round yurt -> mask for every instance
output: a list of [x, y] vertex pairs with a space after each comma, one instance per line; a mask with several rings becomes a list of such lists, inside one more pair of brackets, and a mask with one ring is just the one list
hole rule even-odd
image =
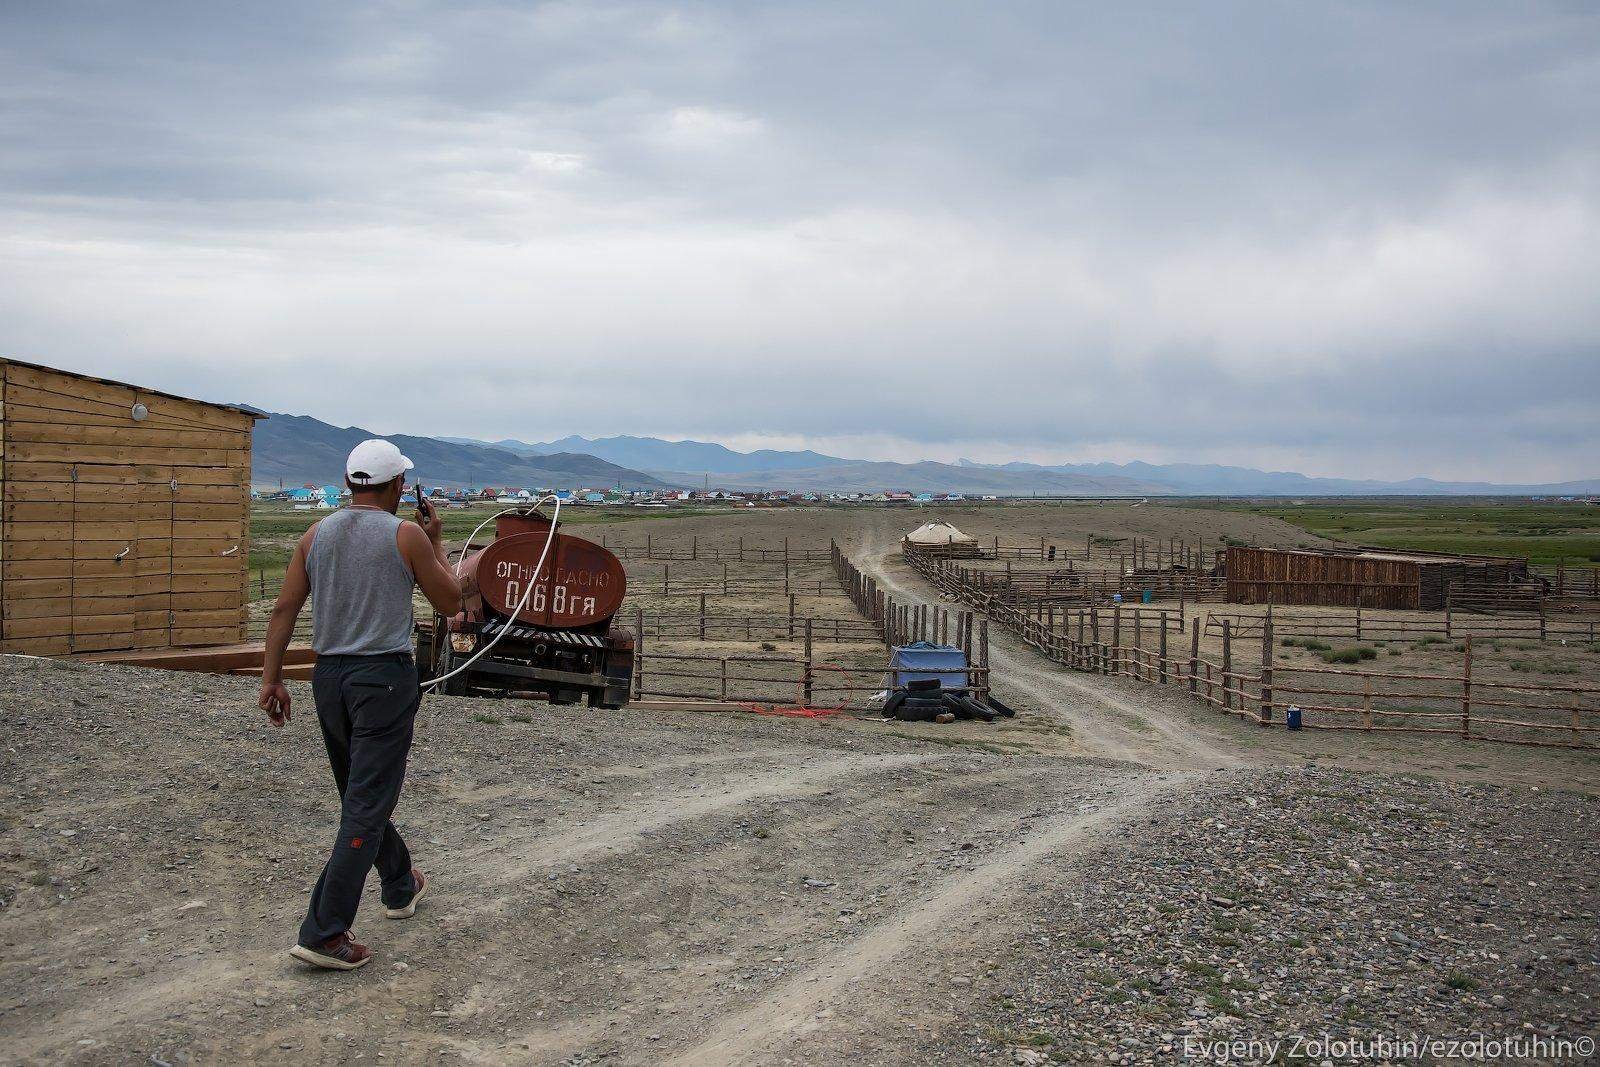
[[974, 557], [979, 555], [977, 539], [961, 531], [951, 523], [940, 521], [930, 521], [903, 537], [904, 544], [922, 551], [957, 557]]

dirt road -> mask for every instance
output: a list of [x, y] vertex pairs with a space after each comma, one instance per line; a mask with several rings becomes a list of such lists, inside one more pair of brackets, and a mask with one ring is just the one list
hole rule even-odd
[[309, 1061], [464, 1059], [471, 1062], [765, 1062], [801, 1044], [818, 1051], [829, 1010], [843, 1000], [898, 1020], [908, 1007], [894, 975], [914, 948], [970, 970], [996, 950], [1016, 873], [1074, 850], [1181, 779], [1096, 762], [1010, 756], [898, 737], [881, 725], [796, 723], [758, 718], [545, 711], [530, 722], [477, 722], [485, 703], [447, 700], [414, 756], [401, 823], [439, 892], [413, 922], [384, 922], [371, 897], [357, 929], [379, 957], [355, 976], [304, 971], [285, 955], [333, 817], [333, 797], [305, 711], [284, 734], [256, 722], [248, 681], [7, 658], [0, 665], [16, 735], [5, 758], [4, 911], [0, 913], [0, 1021], [8, 1056], [29, 1062], [211, 1061], [286, 1055]]

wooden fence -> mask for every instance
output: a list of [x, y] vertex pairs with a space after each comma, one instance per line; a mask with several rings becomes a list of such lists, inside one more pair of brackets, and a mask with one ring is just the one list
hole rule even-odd
[[1600, 566], [1568, 566], [1564, 564], [1550, 565], [1530, 565], [1529, 573], [1541, 578], [1547, 583], [1550, 596], [1562, 598], [1600, 600]]
[[997, 536], [986, 546], [980, 543], [977, 555], [983, 558], [996, 559], [1055, 561], [1098, 559], [1117, 562], [1119, 570], [1179, 567], [1197, 571], [1207, 570], [1216, 565], [1225, 547], [1214, 543], [1208, 550], [1203, 537], [1194, 546], [1181, 539], [1154, 540], [1134, 537], [1114, 538], [1085, 534], [1082, 544], [1051, 544], [1042, 536], [1037, 544], [1001, 544]]
[[[897, 691], [892, 682], [892, 668], [885, 662], [869, 666], [839, 665], [801, 656], [773, 654], [735, 654], [665, 653], [648, 650], [635, 656], [634, 698], [710, 700], [733, 703], [779, 704], [806, 709], [864, 707], [876, 693]], [[968, 667], [966, 686], [945, 689], [983, 694], [985, 669]]]
[[1420, 734], [1446, 734], [1466, 739], [1590, 749], [1600, 748], [1600, 686], [1561, 686], [1489, 680], [1472, 676], [1472, 635], [1463, 635], [1461, 671], [1449, 674], [1414, 674], [1281, 665], [1274, 663], [1274, 617], [1259, 616], [1258, 630], [1244, 641], [1260, 649], [1253, 672], [1234, 660], [1236, 639], [1231, 618], [1221, 618], [1222, 650], [1217, 660], [1201, 656], [1201, 618], [1190, 619], [1188, 650], [1173, 649], [1168, 626], [1162, 626], [1148, 645], [1140, 627], [1125, 625], [1126, 607], [1080, 613], [1071, 628], [1058, 627], [1050, 614], [1025, 609], [992, 596], [975, 584], [961, 584], [951, 569], [912, 550], [904, 553], [908, 563], [935, 584], [985, 612], [987, 616], [1050, 659], [1072, 669], [1132, 678], [1143, 682], [1185, 686], [1198, 701], [1266, 726], [1285, 725], [1292, 707], [1300, 717], [1300, 728]]
[[645, 616], [646, 634], [651, 637], [674, 638], [694, 638], [700, 640], [797, 640], [809, 629], [817, 641], [833, 643], [881, 643], [881, 634], [877, 627], [863, 620], [796, 615], [793, 611], [787, 616], [757, 616], [715, 615], [704, 611], [678, 614], [650, 613]]
[[880, 633], [885, 644], [892, 647], [923, 641], [960, 647], [976, 680], [976, 694], [983, 701], [988, 699], [989, 657], [988, 619], [978, 619], [972, 611], [951, 611], [940, 606], [899, 604], [882, 589], [874, 578], [858, 569], [835, 541], [830, 547], [839, 583], [862, 617]]
[[[895, 690], [888, 658], [869, 666], [819, 660], [814, 649], [819, 638], [815, 620], [806, 619], [800, 635], [803, 645], [799, 654], [769, 653], [685, 653], [657, 651], [653, 646], [657, 629], [642, 611], [634, 612], [635, 648], [633, 698], [657, 697], [755, 703], [790, 703], [799, 708], [840, 707], [864, 703], [869, 695]], [[969, 662], [963, 687], [944, 687], [987, 697], [988, 665]]]
[[669, 561], [743, 562], [781, 563], [786, 562], [830, 562], [830, 548], [818, 546], [804, 548], [791, 545], [786, 537], [780, 545], [747, 545], [742, 537], [733, 548], [723, 548], [700, 544], [697, 536], [691, 538], [688, 544], [659, 542], [651, 535], [647, 535], [643, 546], [611, 542], [605, 532], [600, 533], [599, 544], [621, 559]]
[[1119, 596], [1125, 601], [1141, 600], [1148, 590], [1152, 600], [1173, 600], [1183, 604], [1226, 600], [1225, 578], [1186, 572], [1133, 573], [1127, 574], [1075, 570], [1070, 563], [1054, 567], [1020, 567], [1008, 561], [1003, 569], [974, 567], [938, 554], [909, 548], [905, 558], [915, 557], [920, 574], [953, 596], [958, 588], [977, 587], [988, 597], [1016, 605], [1034, 602], [1087, 605], [1106, 603]]
[[[1332, 638], [1379, 641], [1458, 640], [1470, 636], [1486, 639], [1595, 642], [1600, 636], [1600, 618], [1550, 616], [1542, 612], [1535, 615], [1494, 615], [1458, 611], [1448, 601], [1445, 612], [1409, 613], [1356, 608], [1346, 611], [1332, 610], [1315, 614], [1273, 609], [1269, 612], [1275, 632], [1281, 637]], [[1268, 615], [1211, 610], [1204, 626], [1207, 637], [1219, 637], [1225, 621], [1236, 636], [1261, 633]]]

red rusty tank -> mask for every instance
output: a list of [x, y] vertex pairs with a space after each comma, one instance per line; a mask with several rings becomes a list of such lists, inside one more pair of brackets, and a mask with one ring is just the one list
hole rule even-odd
[[[635, 635], [611, 628], [626, 593], [626, 575], [621, 562], [601, 545], [557, 532], [539, 575], [533, 575], [550, 530], [550, 520], [533, 512], [499, 515], [493, 542], [467, 552], [460, 566], [467, 588], [463, 611], [450, 620], [438, 616], [417, 626], [416, 655], [420, 679], [441, 678], [440, 691], [451, 695], [526, 696], [544, 694], [552, 704], [571, 704], [586, 698], [592, 707], [619, 708], [627, 704], [634, 672]], [[525, 595], [527, 604], [512, 617]]]
[[[526, 594], [527, 602], [515, 621], [549, 629], [586, 629], [603, 627], [617, 612], [626, 594], [626, 575], [621, 562], [611, 553], [595, 543], [558, 532], [531, 593], [527, 589], [549, 532], [549, 523], [542, 516], [506, 515], [497, 520], [495, 540], [486, 547], [467, 556], [461, 571], [476, 584], [476, 594], [469, 598], [469, 616], [510, 618]], [[480, 600], [480, 611], [473, 610], [473, 599]]]

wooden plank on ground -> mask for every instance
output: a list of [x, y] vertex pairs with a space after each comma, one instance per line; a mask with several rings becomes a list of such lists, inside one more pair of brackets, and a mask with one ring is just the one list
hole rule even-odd
[[[169, 648], [131, 653], [121, 652], [78, 656], [73, 659], [89, 662], [114, 663], [165, 669], [222, 672], [254, 667], [259, 670], [264, 654], [263, 642], [232, 643], [203, 648]], [[315, 664], [316, 654], [307, 644], [291, 644], [285, 653], [284, 664], [296, 666], [309, 666]]]

